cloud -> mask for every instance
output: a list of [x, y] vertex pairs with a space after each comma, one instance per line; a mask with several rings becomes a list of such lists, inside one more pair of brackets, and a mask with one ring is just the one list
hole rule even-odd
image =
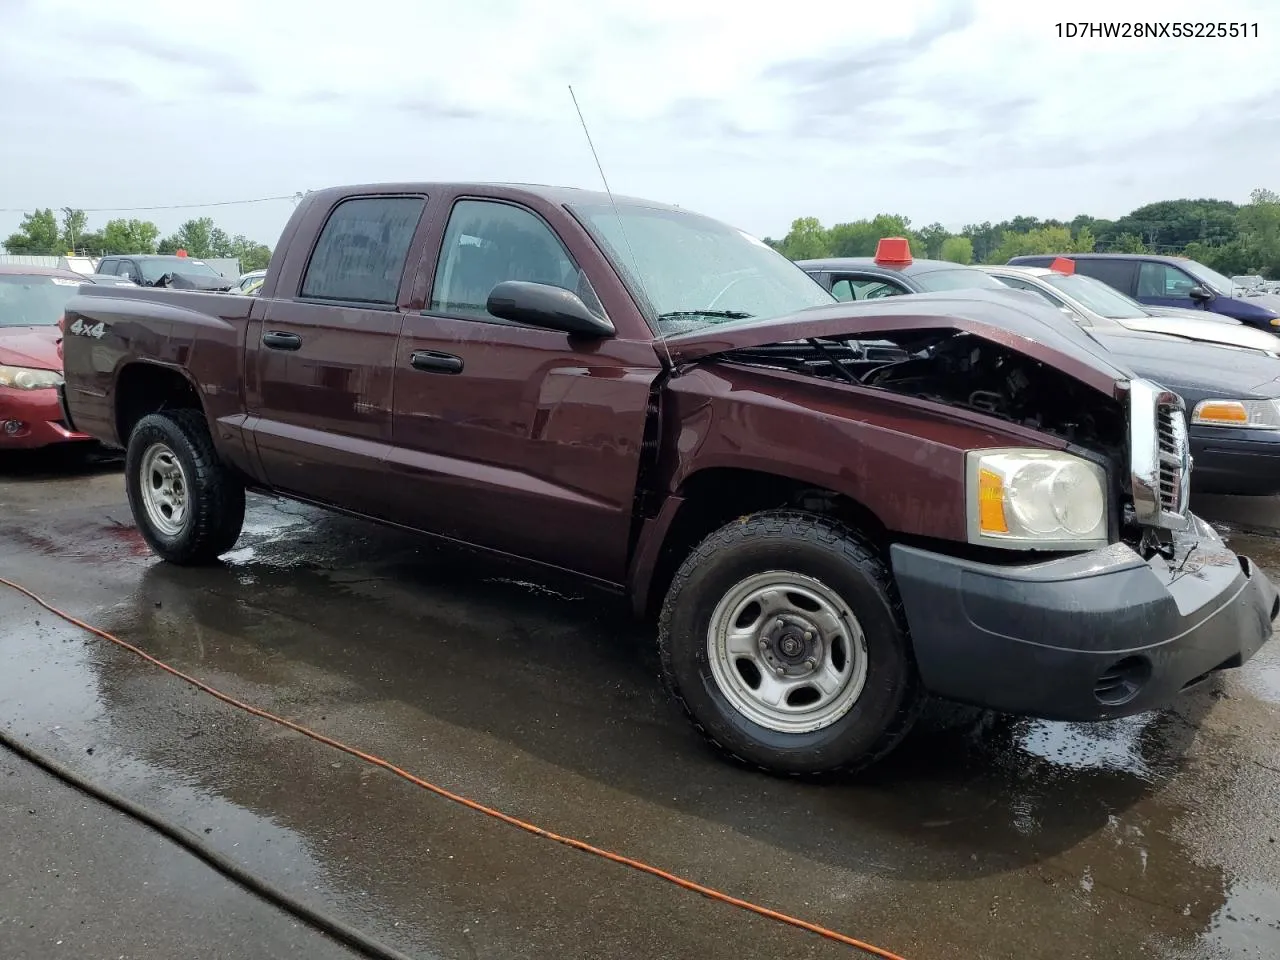
[[418, 118], [437, 120], [470, 120], [479, 118], [482, 114], [477, 110], [424, 97], [411, 97], [397, 100], [392, 103], [395, 109]]
[[[242, 62], [234, 55], [198, 46], [185, 37], [178, 41], [154, 35], [147, 29], [131, 25], [124, 27], [118, 24], [109, 29], [85, 26], [73, 31], [87, 45], [91, 44], [100, 56], [106, 48], [125, 52], [167, 68], [176, 67], [196, 70], [204, 74], [203, 90], [211, 93], [250, 96], [262, 94], [262, 87], [255, 81]], [[175, 84], [181, 91], [186, 86], [179, 81]]]
[[130, 81], [111, 77], [80, 77], [72, 81], [73, 86], [82, 91], [103, 94], [118, 98], [139, 99], [145, 95], [143, 90], [136, 84]]
[[[614, 189], [715, 214], [757, 235], [779, 235], [799, 215], [840, 223], [891, 210], [919, 222], [963, 223], [1026, 214], [1067, 219], [1081, 211], [1110, 217], [1164, 196], [1207, 195], [1242, 200], [1270, 174], [1280, 143], [1280, 61], [1268, 36], [1224, 41], [1059, 40], [1048, 8], [996, 0], [901, 0], [815, 18], [785, 4], [743, 9], [740, 0], [550, 0], [538, 6], [509, 0], [441, 8], [415, 0], [362, 0], [358, 18], [333, 0], [224, 0], [213, 8], [146, 0], [104, 7], [75, 0], [0, 1], [0, 83], [10, 88], [78, 71], [84, 78], [44, 84], [40, 96], [7, 100], [0, 154], [8, 207], [112, 207], [270, 196], [337, 183], [416, 178], [533, 181], [596, 186], [599, 180], [565, 85], [572, 82]], [[222, 229], [271, 242], [293, 207], [288, 202], [211, 208]], [[1202, 20], [1201, 0], [1130, 0], [1123, 17], [1136, 20]], [[1115, 20], [1114, 0], [1074, 0], [1069, 20]], [[1233, 0], [1231, 20], [1268, 23], [1274, 0]], [[146, 102], [146, 111], [82, 110], [86, 100], [95, 107], [110, 100]], [[67, 141], [94, 144], [93, 165]], [[163, 231], [202, 211], [189, 211], [173, 222], [155, 214]], [[253, 163], [243, 163], [243, 142], [254, 143]], [[0, 237], [20, 218], [2, 214]]]

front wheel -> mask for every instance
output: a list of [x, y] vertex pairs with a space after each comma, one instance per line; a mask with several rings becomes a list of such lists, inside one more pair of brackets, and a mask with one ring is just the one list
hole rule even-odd
[[821, 775], [854, 772], [888, 753], [912, 727], [923, 701], [897, 597], [888, 570], [865, 540], [834, 520], [806, 513], [771, 511], [748, 516], [713, 533], [681, 564], [664, 603], [659, 626], [660, 655], [665, 683], [705, 738], [729, 756], [774, 774]]
[[145, 540], [160, 557], [178, 565], [197, 565], [211, 563], [233, 546], [242, 529], [245, 507], [244, 484], [218, 459], [202, 412], [180, 409], [144, 416], [133, 429], [128, 442], [125, 471], [127, 492], [134, 518]]

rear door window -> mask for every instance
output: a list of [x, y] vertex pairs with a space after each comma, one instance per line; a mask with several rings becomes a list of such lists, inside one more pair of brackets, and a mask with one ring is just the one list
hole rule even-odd
[[136, 283], [140, 283], [140, 273], [133, 261], [123, 260], [118, 262], [117, 274], [130, 280]]
[[1075, 269], [1078, 273], [1098, 279], [1124, 294], [1132, 296], [1134, 292], [1134, 280], [1137, 270], [1137, 262], [1132, 260], [1101, 258], [1081, 258], [1075, 260]]
[[342, 201], [331, 213], [321, 232], [302, 281], [301, 298], [388, 305], [396, 302], [410, 246], [425, 204], [422, 197], [364, 197]]

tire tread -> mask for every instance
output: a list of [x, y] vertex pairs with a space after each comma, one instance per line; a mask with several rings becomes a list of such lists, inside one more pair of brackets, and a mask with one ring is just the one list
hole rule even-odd
[[697, 567], [751, 539], [767, 535], [821, 544], [877, 582], [890, 600], [890, 610], [904, 637], [908, 637], [904, 607], [888, 568], [873, 544], [851, 527], [831, 517], [801, 510], [781, 509], [747, 514], [709, 534], [681, 563], [664, 598], [659, 619], [658, 643], [663, 685], [701, 736], [716, 750], [738, 764], [770, 774], [782, 773], [798, 779], [821, 779], [854, 775], [879, 761], [900, 743], [916, 722], [927, 700], [916, 673], [908, 642], [906, 652], [911, 664], [905, 694], [899, 707], [872, 748], [853, 761], [810, 774], [776, 770], [743, 757], [722, 742], [700, 722], [682, 694], [669, 666], [673, 655], [670, 625], [678, 597]]

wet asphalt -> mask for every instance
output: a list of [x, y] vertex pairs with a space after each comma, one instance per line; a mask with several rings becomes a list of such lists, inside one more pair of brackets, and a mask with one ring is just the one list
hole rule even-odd
[[[952, 958], [1242, 958], [1280, 955], [1280, 640], [1240, 670], [1206, 683], [1169, 711], [1098, 726], [1046, 723], [936, 707], [896, 754], [856, 782], [809, 786], [742, 771], [713, 756], [661, 694], [650, 628], [630, 622], [620, 602], [376, 526], [254, 496], [244, 536], [221, 568], [185, 571], [155, 561], [133, 528], [118, 466], [10, 458], [0, 462], [0, 574], [228, 693], [382, 756], [439, 785], [538, 824], [921, 960]], [[157, 811], [296, 895], [416, 958], [830, 958], [857, 952], [511, 828], [218, 702], [0, 587], [0, 726], [96, 781]], [[178, 848], [0, 750], [0, 955], [15, 960], [67, 956], [155, 959], [355, 956], [243, 892]], [[1280, 544], [1231, 526], [1230, 542], [1280, 579]]]

